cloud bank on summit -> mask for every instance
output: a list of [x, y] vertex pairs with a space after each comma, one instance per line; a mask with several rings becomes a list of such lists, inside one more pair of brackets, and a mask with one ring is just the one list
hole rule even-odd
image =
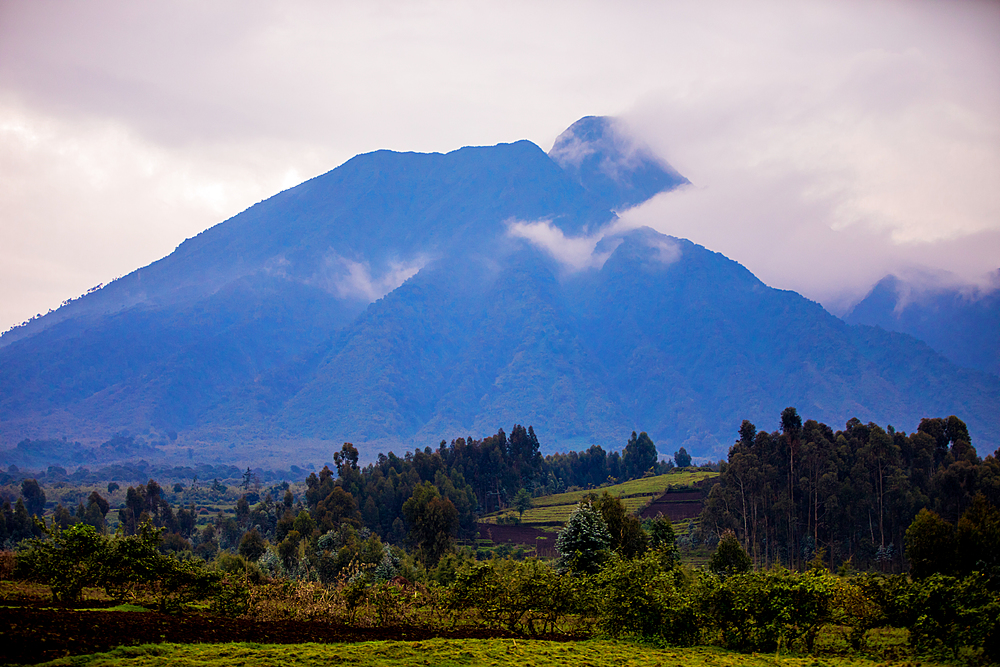
[[[737, 259], [772, 286], [796, 290], [840, 313], [887, 273], [932, 275], [934, 283], [986, 283], [1000, 256], [1000, 7], [994, 2], [821, 2], [579, 3], [272, 3], [225, 0], [207, 5], [88, 3], [84, 6], [43, 1], [0, 4], [0, 330], [165, 255], [185, 239], [271, 195], [374, 148], [444, 152], [466, 145], [486, 145], [526, 138], [544, 147], [569, 123], [587, 113], [618, 116], [662, 158], [691, 180], [691, 185], [621, 214], [622, 222], [692, 239]], [[381, 280], [345, 265], [361, 293], [378, 294]], [[569, 263], [589, 262], [581, 245], [566, 256]], [[519, 230], [543, 239], [542, 228]]]

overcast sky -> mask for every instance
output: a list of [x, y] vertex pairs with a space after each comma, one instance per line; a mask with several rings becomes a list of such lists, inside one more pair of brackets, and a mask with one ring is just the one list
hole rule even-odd
[[356, 154], [379, 149], [441, 151], [528, 138], [548, 151], [559, 132], [584, 115], [617, 115], [694, 184], [623, 214], [625, 221], [685, 237], [738, 260], [772, 286], [800, 291], [838, 313], [888, 272], [980, 283], [1000, 265], [1000, 2], [536, 2], [296, 2], [208, 1], [140, 3], [0, 0], [0, 331], [166, 255], [183, 240], [273, 194], [334, 167]]

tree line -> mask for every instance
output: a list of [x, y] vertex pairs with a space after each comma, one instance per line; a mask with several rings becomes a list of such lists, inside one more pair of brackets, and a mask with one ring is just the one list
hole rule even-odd
[[794, 407], [782, 411], [779, 430], [767, 433], [745, 419], [701, 516], [702, 528], [717, 535], [732, 529], [758, 567], [781, 564], [797, 570], [822, 550], [831, 569], [845, 565], [861, 570], [896, 572], [905, 570], [904, 535], [920, 511], [925, 510], [952, 526], [958, 523], [979, 494], [988, 505], [1000, 507], [1000, 464], [995, 455], [981, 459], [974, 450], [966, 424], [957, 417], [923, 419], [913, 434], [853, 419], [838, 431], [812, 419], [803, 422]]

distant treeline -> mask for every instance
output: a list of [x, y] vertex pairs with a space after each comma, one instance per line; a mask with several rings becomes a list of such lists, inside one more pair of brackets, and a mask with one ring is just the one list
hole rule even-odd
[[[483, 439], [463, 438], [441, 442], [437, 450], [430, 448], [408, 452], [403, 456], [380, 454], [376, 462], [362, 468], [358, 467], [358, 451], [347, 442], [335, 456], [336, 473], [328, 468], [307, 478], [307, 505], [321, 526], [333, 526], [336, 520], [348, 518], [393, 542], [398, 542], [407, 531], [404, 505], [419, 487], [425, 485], [455, 509], [457, 536], [471, 538], [475, 536], [476, 516], [508, 508], [517, 492], [524, 488], [534, 496], [563, 492], [569, 488], [591, 488], [666, 471], [674, 465], [668, 461], [658, 461], [655, 445], [646, 433], [632, 434], [623, 452], [607, 452], [597, 444], [584, 451], [542, 456], [534, 428], [515, 425], [508, 436], [503, 429]], [[331, 516], [327, 508], [336, 505], [336, 516]]]
[[[6, 470], [0, 470], [0, 485], [16, 484], [30, 478], [45, 483], [93, 484], [112, 480], [124, 483], [143, 483], [151, 479], [168, 481], [200, 479], [205, 480], [217, 479], [229, 480], [240, 479], [246, 471], [234, 465], [201, 463], [189, 466], [175, 466], [149, 463], [144, 461], [108, 465], [93, 469], [81, 465], [71, 472], [61, 465], [49, 465], [40, 470], [23, 469], [15, 464], [8, 465]], [[288, 470], [269, 470], [257, 468], [252, 471], [260, 481], [268, 483], [278, 481], [302, 479], [307, 471], [294, 465]]]
[[753, 423], [744, 420], [717, 485], [712, 489], [702, 516], [702, 530], [720, 534], [728, 528], [734, 531], [757, 565], [783, 564], [796, 569], [822, 549], [827, 563], [835, 567], [848, 562], [853, 568], [901, 572], [904, 567], [904, 533], [921, 510], [933, 511], [949, 524], [957, 524], [979, 493], [994, 507], [1000, 506], [1000, 464], [995, 455], [981, 459], [973, 448], [966, 424], [957, 417], [922, 419], [916, 432], [910, 434], [853, 419], [836, 432], [825, 424], [801, 418], [793, 407], [781, 414], [781, 429], [770, 433], [757, 430]]

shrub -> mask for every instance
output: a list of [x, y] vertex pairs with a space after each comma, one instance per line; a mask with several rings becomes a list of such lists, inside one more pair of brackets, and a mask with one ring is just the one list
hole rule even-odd
[[16, 569], [17, 560], [14, 552], [9, 550], [2, 550], [0, 553], [0, 581], [9, 579]]
[[495, 559], [469, 565], [457, 572], [455, 582], [448, 591], [445, 605], [457, 621], [457, 612], [474, 611], [485, 626], [532, 634], [554, 630], [567, 614], [579, 612], [590, 582], [584, 579], [561, 576], [549, 566], [535, 559], [520, 561], [509, 559]]
[[753, 566], [750, 557], [740, 544], [733, 531], [727, 530], [722, 535], [718, 545], [709, 560], [708, 568], [722, 579], [732, 575], [749, 572]]
[[649, 638], [661, 638], [672, 644], [686, 646], [698, 642], [703, 621], [690, 594], [677, 586], [677, 577], [674, 571], [663, 567], [660, 555], [654, 551], [639, 559], [628, 560], [614, 554], [597, 577], [599, 619], [602, 629], [611, 636], [634, 635]]
[[816, 571], [798, 574], [782, 569], [733, 574], [714, 584], [709, 582], [703, 598], [706, 604], [705, 613], [716, 623], [724, 644], [729, 648], [742, 651], [771, 651], [803, 642], [807, 651], [811, 651], [816, 635], [822, 626], [838, 618], [849, 619], [836, 606], [838, 599], [845, 599], [841, 592], [841, 583], [834, 575]]

